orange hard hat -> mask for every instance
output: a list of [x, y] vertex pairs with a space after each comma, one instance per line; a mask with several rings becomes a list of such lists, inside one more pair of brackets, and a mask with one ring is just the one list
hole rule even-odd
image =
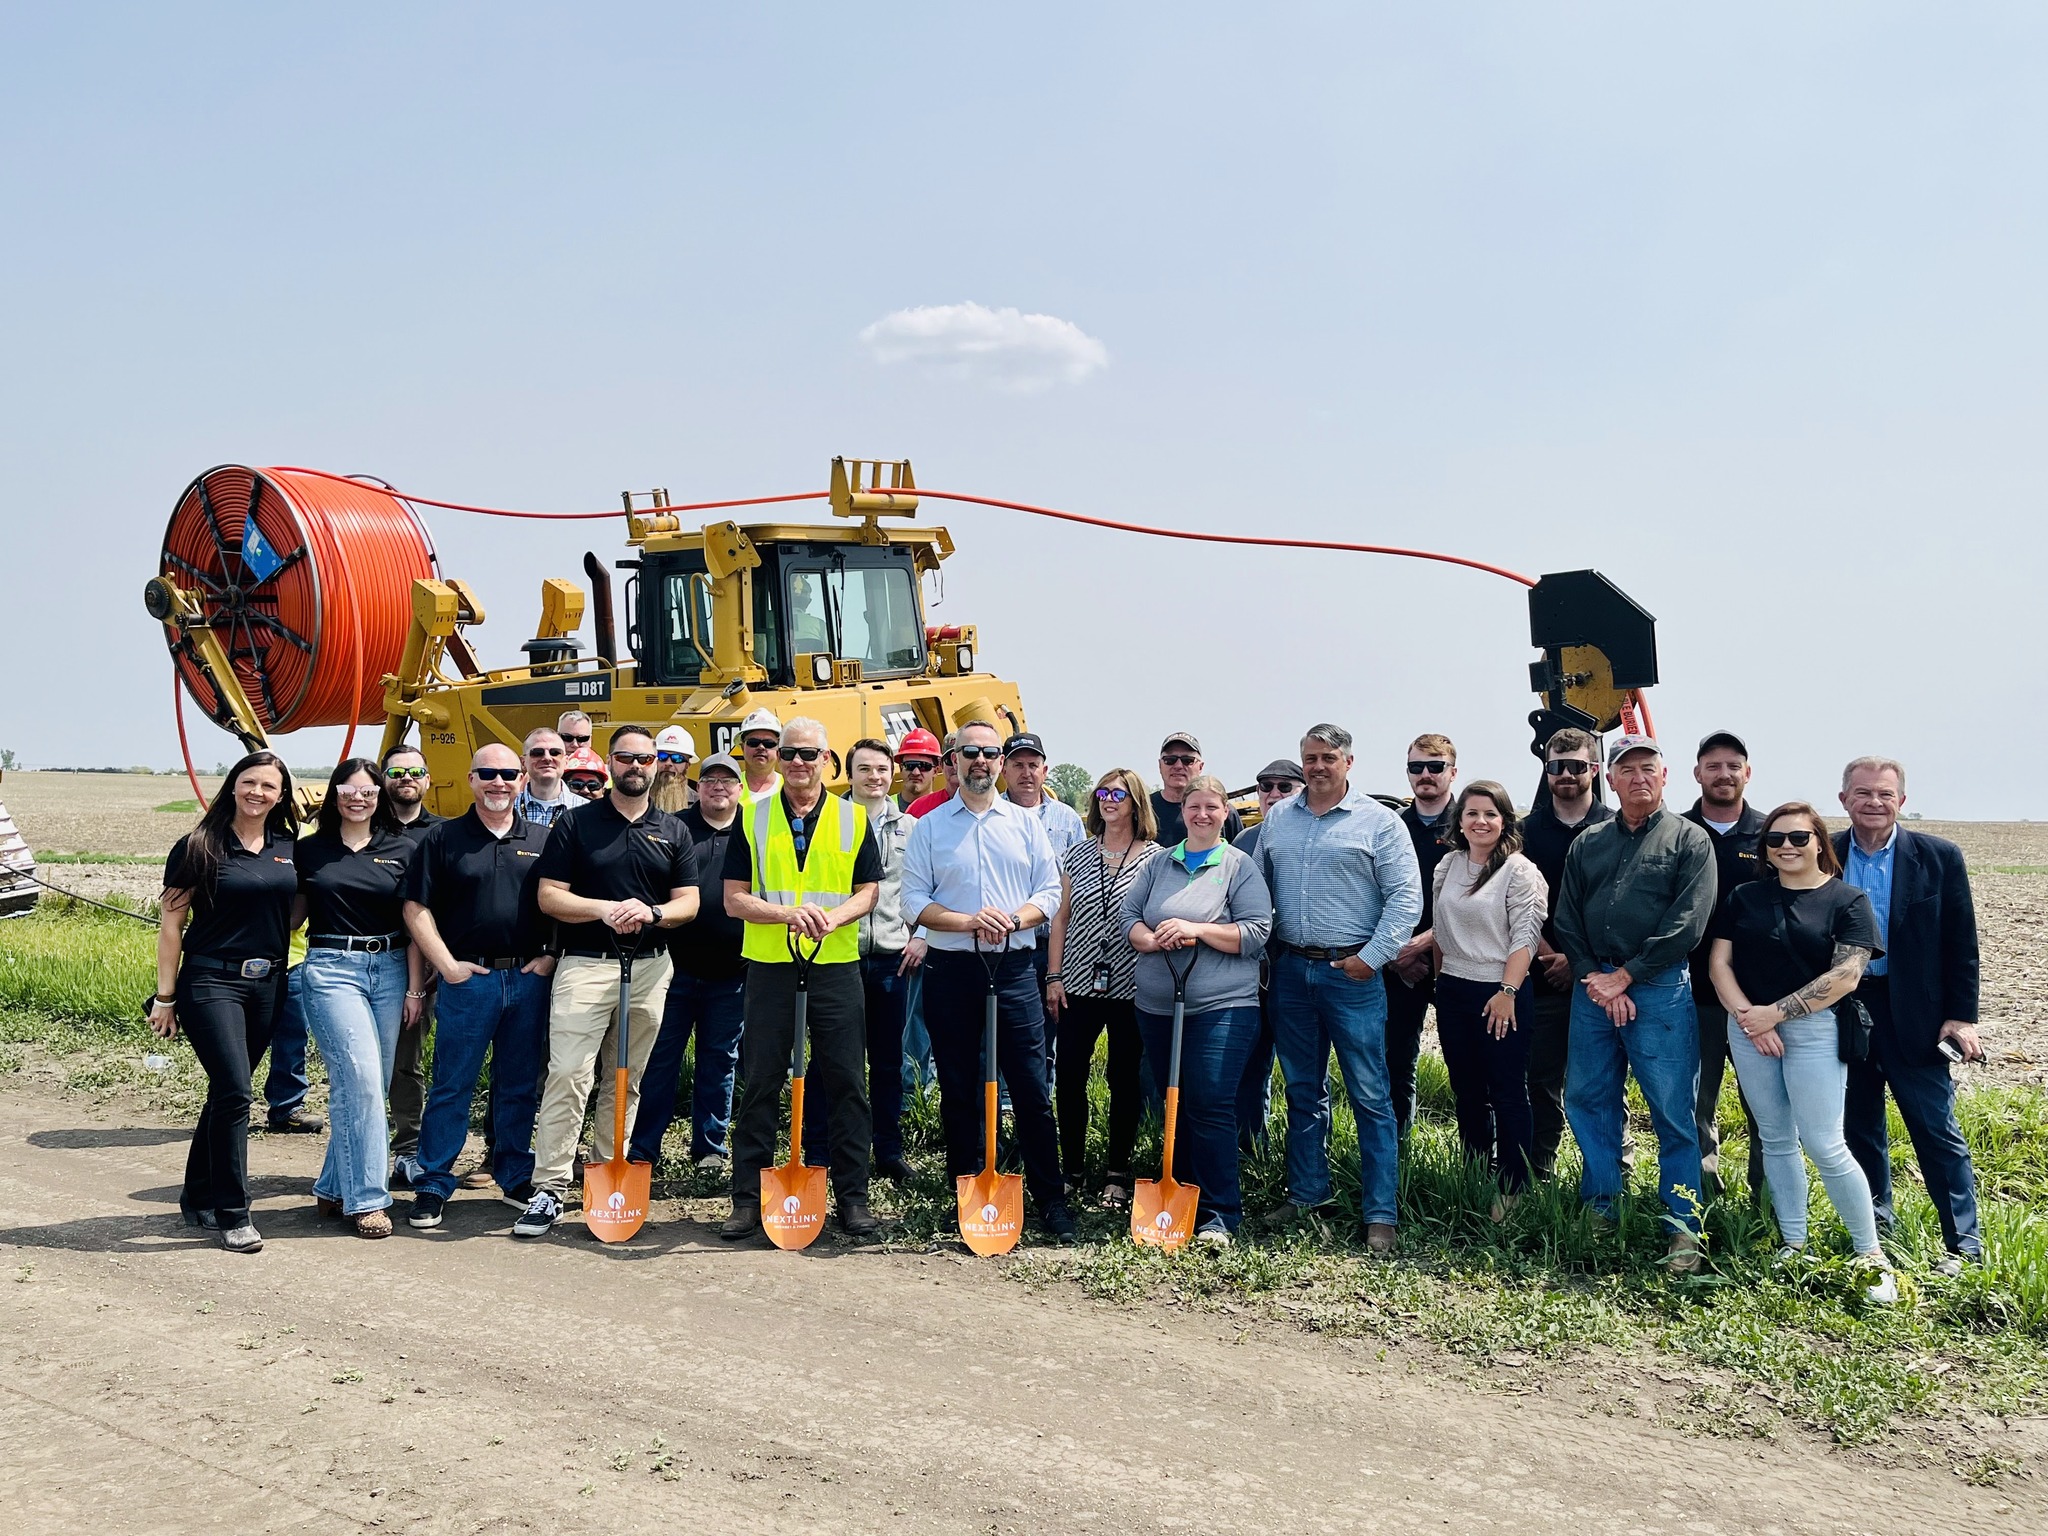
[[924, 757], [937, 761], [942, 755], [941, 742], [929, 731], [921, 727], [913, 729], [904, 736], [895, 751], [899, 761], [905, 757]]

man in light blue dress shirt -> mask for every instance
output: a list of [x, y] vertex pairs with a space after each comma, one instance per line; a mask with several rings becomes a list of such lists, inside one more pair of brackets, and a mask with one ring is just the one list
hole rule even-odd
[[997, 796], [994, 786], [1004, 750], [995, 727], [976, 722], [959, 728], [954, 751], [959, 770], [959, 793], [919, 820], [904, 851], [901, 913], [928, 934], [922, 1003], [937, 1070], [950, 1179], [980, 1172], [983, 1156], [983, 1042], [986, 999], [994, 991], [998, 1015], [996, 1064], [1011, 1094], [1017, 1142], [1024, 1156], [1026, 1184], [1044, 1231], [1063, 1241], [1076, 1231], [1062, 1180], [1047, 1069], [1043, 997], [1032, 960], [1037, 931], [1057, 909], [1062, 887], [1051, 843], [1037, 814]]
[[1328, 1062], [1334, 1046], [1357, 1124], [1361, 1159], [1362, 1209], [1369, 1249], [1383, 1254], [1394, 1246], [1398, 1176], [1398, 1136], [1386, 1057], [1387, 1000], [1379, 974], [1411, 935], [1422, 909], [1420, 873], [1411, 839], [1399, 816], [1350, 782], [1352, 737], [1339, 726], [1318, 723], [1304, 737], [1300, 759], [1306, 783], [1302, 793], [1277, 805], [1262, 826], [1257, 855], [1274, 901], [1269, 999], [1274, 1037], [1288, 1099], [1287, 1200], [1265, 1219], [1268, 1226], [1285, 1225], [1330, 1204]]

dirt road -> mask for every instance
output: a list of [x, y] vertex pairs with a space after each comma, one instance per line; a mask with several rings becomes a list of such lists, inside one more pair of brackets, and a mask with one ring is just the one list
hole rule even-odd
[[0, 1451], [7, 1465], [0, 1514], [12, 1532], [368, 1529], [477, 1532], [690, 1529], [756, 1531], [1567, 1531], [1812, 1532], [2037, 1529], [2044, 1504], [2032, 1489], [1978, 1490], [1945, 1473], [1884, 1468], [1795, 1436], [1771, 1446], [1691, 1437], [1552, 1396], [1498, 1397], [1425, 1375], [1364, 1345], [1234, 1328], [1229, 1320], [1113, 1310], [1058, 1291], [1034, 1294], [979, 1262], [822, 1245], [803, 1256], [724, 1245], [703, 1225], [663, 1220], [630, 1246], [603, 1250], [575, 1226], [534, 1247], [507, 1239], [511, 1208], [477, 1193], [459, 1197], [443, 1230], [368, 1244], [312, 1217], [307, 1189], [321, 1142], [297, 1138], [259, 1143], [261, 1256], [234, 1258], [188, 1236], [174, 1213], [185, 1132], [7, 1089], [0, 1102]]

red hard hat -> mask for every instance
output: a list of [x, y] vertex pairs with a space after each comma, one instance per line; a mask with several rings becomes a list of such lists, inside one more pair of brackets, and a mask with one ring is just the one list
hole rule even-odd
[[941, 743], [931, 732], [920, 727], [913, 729], [905, 735], [897, 748], [897, 756], [899, 760], [907, 756], [925, 757], [937, 761], [942, 755]]
[[606, 763], [586, 746], [579, 746], [565, 758], [563, 773], [570, 774], [594, 775], [601, 778], [607, 775]]

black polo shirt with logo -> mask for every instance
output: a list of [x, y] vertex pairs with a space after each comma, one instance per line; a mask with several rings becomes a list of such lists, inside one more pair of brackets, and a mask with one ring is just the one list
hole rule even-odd
[[[693, 842], [677, 816], [649, 807], [638, 820], [628, 821], [607, 796], [574, 808], [556, 821], [547, 838], [538, 869], [539, 878], [563, 882], [576, 896], [613, 901], [636, 899], [655, 906], [672, 901], [674, 891], [696, 884]], [[604, 957], [613, 954], [613, 931], [595, 920], [583, 923], [559, 923], [558, 936], [563, 952]]]
[[416, 847], [412, 839], [399, 832], [376, 831], [364, 847], [354, 851], [343, 842], [339, 833], [316, 833], [299, 841], [293, 851], [301, 890], [308, 902], [308, 936], [376, 937], [404, 932], [402, 911], [407, 871]]
[[1723, 833], [1707, 823], [1703, 798], [1682, 816], [1707, 831], [1714, 844], [1717, 880], [1715, 913], [1707, 936], [1688, 958], [1695, 1000], [1719, 1010], [1721, 1006], [1707, 971], [1713, 936], [1736, 890], [1765, 873], [1766, 866], [1760, 855], [1759, 842], [1765, 816], [1746, 802], [1736, 824]]
[[420, 841], [408, 873], [406, 898], [428, 909], [442, 939], [456, 959], [478, 961], [508, 958], [531, 959], [543, 951], [548, 930], [537, 904], [539, 869], [550, 828], [515, 816], [503, 837], [491, 832], [473, 808], [459, 818], [439, 819]]
[[293, 902], [298, 890], [298, 876], [293, 856], [294, 838], [289, 832], [267, 830], [262, 844], [254, 853], [245, 848], [230, 828], [225, 832], [226, 856], [214, 885], [194, 884], [192, 873], [184, 868], [190, 837], [180, 838], [167, 858], [164, 880], [166, 890], [192, 889], [192, 911], [183, 938], [183, 954], [218, 960], [268, 959], [279, 963], [287, 959]]

